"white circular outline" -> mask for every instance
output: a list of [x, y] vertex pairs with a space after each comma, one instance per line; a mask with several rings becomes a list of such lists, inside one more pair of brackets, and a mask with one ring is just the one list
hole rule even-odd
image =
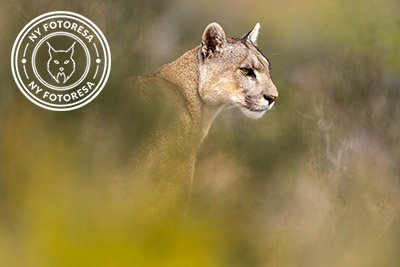
[[[89, 95], [82, 99], [76, 102], [69, 104], [54, 104], [46, 102], [32, 94], [28, 88], [26, 88], [18, 72], [17, 75], [18, 73], [19, 82], [21, 83], [25, 90], [24, 89], [25, 94], [27, 92], [34, 98], [38, 101], [45, 104], [50, 105], [48, 106], [65, 107], [72, 106], [80, 103], [92, 97], [92, 96], [101, 85], [101, 83], [99, 83], [96, 87]], [[66, 18], [70, 18], [78, 21], [88, 26], [96, 35], [99, 40], [101, 40], [100, 36], [97, 33], [92, 26], [94, 26], [89, 24], [88, 23], [88, 22], [80, 20], [79, 18], [71, 17], [67, 15], [63, 14], [62, 16]], [[42, 22], [53, 18], [57, 18], [57, 16], [53, 16], [53, 17], [44, 18], [38, 22], [39, 18], [38, 16], [37, 20], [32, 23], [28, 24], [28, 26], [32, 24], [36, 24], [35, 25], [30, 27], [28, 31], [24, 32], [23, 37], [36, 25]], [[102, 77], [100, 81], [104, 79], [106, 68], [106, 64], [108, 63], [106, 61], [104, 70]], [[102, 42], [99, 43], [101, 44], [103, 49], [103, 53], [107, 52], [106, 51], [104, 46]], [[19, 48], [18, 46], [16, 54], [18, 54]], [[18, 60], [16, 60], [17, 65], [19, 64]], [[107, 57], [105, 57], [105, 60], [107, 61]], [[94, 98], [98, 93], [93, 97]], [[92, 100], [91, 98], [90, 101]]]
[[[42, 38], [37, 44], [34, 49], [32, 53], [32, 61], [31, 63], [33, 71], [37, 79], [43, 84], [49, 88], [50, 88], [57, 91], [65, 91], [75, 87], [82, 81], [85, 79], [89, 71], [90, 67], [90, 58], [91, 60], [90, 54], [87, 47], [82, 40], [78, 37], [70, 33], [66, 32], [55, 32], [53, 33], [48, 35]], [[36, 63], [34, 66], [35, 60], [35, 56], [39, 47], [43, 42], [51, 37], [56, 36], [58, 35], [66, 35], [70, 37], [73, 36], [72, 38], [80, 43], [85, 51], [86, 57], [86, 66], [84, 74], [81, 76], [79, 80], [72, 84], [68, 86], [54, 86], [44, 81], [38, 72], [36, 67]]]
[[[73, 12], [67, 11], [53, 11], [41, 15], [35, 18], [28, 23], [20, 32], [17, 37], [12, 49], [11, 58], [11, 67], [13, 76], [16, 83], [21, 92], [33, 103], [45, 109], [55, 111], [65, 111], [74, 110], [79, 108], [89, 103], [98, 96], [98, 95], [103, 89], [109, 77], [111, 68], [111, 54], [109, 46], [107, 41], [101, 30], [92, 21], [85, 17], [79, 14]], [[87, 97], [72, 104], [79, 104], [71, 107], [61, 108], [57, 108], [46, 106], [34, 100], [28, 95], [24, 89], [27, 89], [24, 84], [20, 79], [19, 71], [14, 68], [18, 66], [18, 62], [17, 55], [20, 47], [16, 45], [22, 40], [21, 37], [26, 34], [26, 30], [41, 19], [47, 16], [51, 16], [54, 15], [60, 17], [74, 16], [78, 18], [71, 17], [95, 29], [94, 33], [95, 33], [100, 41], [103, 50], [105, 63], [104, 64], [104, 69], [103, 74], [98, 84]], [[48, 105], [59, 106], [61, 105], [57, 105], [45, 102]], [[82, 103], [80, 102], [85, 101]]]
[[[30, 90], [26, 88], [18, 72], [17, 75], [18, 73], [19, 82], [21, 83], [25, 90], [23, 92], [25, 96], [26, 91], [28, 93], [34, 98], [38, 101], [47, 105], [51, 106], [62, 107], [66, 107], [75, 105], [80, 103], [84, 101], [89, 101], [89, 102], [95, 98], [98, 94], [98, 90], [102, 90], [101, 86], [105, 86], [100, 83], [96, 87], [89, 95], [82, 99], [74, 103], [70, 104], [54, 104], [46, 102], [41, 99], [38, 98], [30, 92]], [[39, 20], [43, 17], [43, 16], [47, 15], [45, 14], [33, 21], [26, 26], [30, 27], [28, 31], [21, 31], [24, 38], [26, 34], [37, 24], [50, 19], [60, 17], [58, 16], [54, 16], [46, 18]], [[98, 34], [94, 29], [94, 23], [93, 25], [87, 24], [89, 23], [78, 18], [72, 17], [68, 15], [63, 14], [60, 16], [62, 16], [66, 18], [70, 18], [78, 21], [88, 26], [96, 35], [99, 40], [101, 40], [100, 36]], [[105, 78], [104, 77], [106, 73], [104, 72], [108, 71], [108, 75], [109, 73], [110, 64], [108, 69], [106, 68], [107, 60], [109, 57], [110, 59], [110, 53], [107, 58], [105, 55], [105, 66], [102, 77], [100, 81], [104, 83]], [[103, 42], [99, 42], [102, 46], [104, 55], [105, 53], [110, 51], [105, 49], [109, 47], [105, 48]], [[53, 108], [56, 110], [67, 110], [66, 108], [62, 109]], [[15, 62], [18, 66], [18, 61], [16, 58]], [[18, 46], [16, 54], [18, 54], [19, 48]], [[31, 101], [37, 104], [39, 104], [35, 101]], [[91, 96], [95, 93], [97, 93], [93, 96]], [[33, 26], [30, 25], [36, 24]], [[61, 12], [59, 13], [63, 13], [65, 12]], [[79, 106], [79, 107], [83, 105], [83, 104]], [[28, 99], [30, 99], [29, 96]], [[37, 21], [40, 20], [39, 22]], [[107, 45], [108, 47], [108, 42]]]
[[[29, 89], [25, 87], [25, 85], [22, 80], [18, 71], [17, 75], [18, 73], [19, 82], [21, 83], [25, 90], [24, 89], [25, 94], [26, 92], [32, 97], [38, 101], [42, 103], [46, 104], [50, 106], [61, 107], [66, 107], [75, 105], [85, 101], [88, 101], [86, 100], [92, 97], [92, 96], [100, 86], [101, 83], [94, 88], [87, 96], [76, 102], [69, 104], [54, 104], [47, 102], [46, 102], [39, 98], [34, 95], [33, 94]], [[101, 40], [99, 35], [97, 33], [93, 28], [91, 28], [92, 26], [78, 18], [71, 17], [67, 15], [62, 15], [65, 17], [74, 19], [84, 24], [85, 24], [92, 29], [92, 30], [99, 40]], [[51, 17], [45, 18], [39, 21], [38, 23], [40, 23], [49, 19], [57, 18], [57, 16], [53, 16]], [[104, 68], [103, 74], [100, 80], [104, 79], [106, 68]], [[28, 29], [28, 31], [23, 34], [23, 38], [33, 27], [32, 25], [32, 27]], [[99, 43], [102, 45], [103, 51], [104, 52], [106, 51], [102, 42]], [[105, 67], [107, 63], [107, 58], [105, 56]], [[97, 93], [89, 102], [95, 98], [98, 94], [98, 93]], [[16, 52], [18, 55], [19, 47], [17, 47], [17, 52]], [[17, 59], [14, 62], [19, 63]], [[37, 26], [37, 21], [36, 24]]]

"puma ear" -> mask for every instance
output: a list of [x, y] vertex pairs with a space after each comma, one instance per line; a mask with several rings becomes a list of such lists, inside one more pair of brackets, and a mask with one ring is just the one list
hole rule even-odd
[[260, 25], [258, 22], [254, 27], [253, 29], [243, 36], [240, 39], [251, 43], [256, 46], [257, 44], [257, 38], [259, 33]]
[[70, 57], [72, 57], [74, 52], [74, 46], [76, 42], [74, 42], [71, 46], [66, 52], [70, 53]]
[[201, 51], [202, 54], [204, 58], [206, 58], [212, 56], [217, 53], [221, 51], [222, 45], [226, 40], [226, 36], [224, 31], [222, 27], [217, 23], [213, 22], [208, 25], [204, 31], [202, 36]]
[[45, 42], [48, 44], [49, 50], [48, 51], [51, 58], [52, 56], [52, 52], [56, 52], [55, 51], [51, 46], [49, 42]]

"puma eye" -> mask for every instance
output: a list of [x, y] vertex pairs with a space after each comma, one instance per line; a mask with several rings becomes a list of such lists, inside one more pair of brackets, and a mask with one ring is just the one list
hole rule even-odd
[[253, 69], [249, 68], [240, 68], [240, 69], [245, 76], [254, 77], [256, 76]]
[[69, 60], [65, 60], [64, 63], [64, 64], [68, 64], [69, 62]]
[[56, 64], [59, 64], [59, 61], [58, 60], [54, 60], [55, 65]]

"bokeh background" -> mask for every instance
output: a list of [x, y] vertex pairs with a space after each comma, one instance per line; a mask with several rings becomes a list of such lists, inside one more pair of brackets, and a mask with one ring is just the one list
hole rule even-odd
[[[31, 1], [2, 0], [0, 4], [0, 207], [0, 266], [317, 266], [400, 266], [400, 29], [400, 3], [396, 0], [355, 0], [251, 1], [115, 0], [62, 1], [40, 0]], [[121, 107], [123, 81], [132, 76], [147, 74], [199, 44], [203, 29], [212, 21], [220, 22], [228, 36], [239, 37], [251, 29], [257, 21], [261, 23], [259, 47], [272, 63], [272, 77], [280, 92], [280, 96], [273, 110], [259, 120], [249, 120], [236, 110], [225, 111], [217, 118], [200, 150], [196, 166], [192, 200], [183, 213], [182, 207], [170, 206], [158, 215], [144, 210], [137, 203], [139, 197], [121, 194], [114, 186], [111, 172], [141, 140], [140, 130]], [[11, 75], [10, 60], [12, 46], [16, 37], [25, 24], [40, 14], [56, 10], [66, 10], [80, 13], [93, 21], [103, 32], [109, 41], [113, 60], [110, 80], [100, 95], [86, 107], [70, 112], [51, 112], [33, 105], [18, 90]], [[87, 126], [92, 119], [87, 111], [91, 106], [99, 108], [104, 116], [101, 126], [108, 131], [104, 134], [91, 133]], [[136, 136], [127, 135], [130, 129], [136, 130]]]

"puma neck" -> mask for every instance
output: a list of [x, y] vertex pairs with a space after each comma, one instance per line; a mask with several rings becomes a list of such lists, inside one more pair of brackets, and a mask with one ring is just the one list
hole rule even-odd
[[174, 85], [173, 87], [185, 100], [186, 107], [191, 117], [192, 122], [199, 133], [202, 141], [206, 135], [211, 125], [217, 114], [222, 110], [223, 106], [214, 106], [206, 105], [199, 95], [199, 72], [198, 53], [200, 46], [198, 46], [188, 51], [176, 60], [161, 67], [150, 76], [152, 76], [161, 78]]

